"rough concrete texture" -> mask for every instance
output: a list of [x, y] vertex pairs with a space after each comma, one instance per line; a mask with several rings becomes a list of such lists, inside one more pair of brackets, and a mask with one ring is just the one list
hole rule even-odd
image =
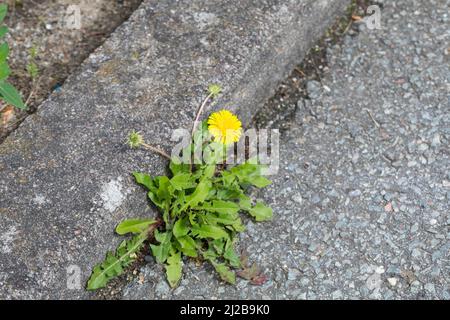
[[[195, 112], [204, 95], [207, 84], [214, 82], [222, 84], [226, 93], [216, 105], [234, 109], [245, 122], [270, 95], [275, 85], [291, 68], [349, 2], [345, 0], [262, 1], [146, 0], [129, 21], [119, 28], [105, 44], [87, 59], [79, 72], [68, 79], [60, 93], [54, 94], [0, 146], [1, 170], [0, 195], [0, 298], [85, 298], [91, 296], [83, 290], [69, 290], [67, 286], [67, 268], [74, 264], [82, 270], [81, 285], [84, 286], [93, 266], [102, 260], [106, 251], [115, 248], [120, 239], [112, 233], [117, 223], [127, 217], [152, 216], [156, 213], [148, 208], [144, 191], [135, 185], [129, 174], [134, 171], [146, 171], [156, 175], [164, 173], [167, 163], [157, 155], [142, 151], [130, 151], [123, 143], [130, 129], [139, 129], [150, 143], [157, 144], [168, 150], [173, 143], [169, 141], [171, 130], [180, 127], [189, 128]], [[189, 274], [184, 281], [196, 281]]]
[[386, 1], [382, 13], [382, 30], [368, 30], [364, 24], [359, 24], [359, 36], [345, 36], [343, 43], [328, 49], [329, 70], [319, 82], [308, 84], [310, 99], [300, 99], [290, 131], [282, 138], [280, 171], [269, 188], [259, 195], [274, 208], [274, 219], [272, 223], [250, 224], [240, 243], [250, 255], [250, 261], [257, 261], [270, 280], [262, 286], [253, 286], [241, 279], [235, 287], [220, 283], [210, 268], [189, 264], [185, 269], [187, 273], [178, 289], [171, 291], [161, 276], [161, 267], [151, 264], [141, 270], [145, 280], [141, 285], [137, 280], [123, 290], [125, 298], [208, 298], [219, 299], [242, 298], [303, 299], [450, 299], [450, 156], [449, 152], [450, 126], [450, 50], [449, 46], [450, 32], [449, 1]]

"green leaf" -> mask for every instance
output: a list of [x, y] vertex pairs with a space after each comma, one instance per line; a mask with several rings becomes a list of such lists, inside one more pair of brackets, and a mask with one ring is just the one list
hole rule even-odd
[[6, 62], [9, 52], [9, 47], [7, 43], [6, 42], [0, 45], [0, 63], [2, 63]]
[[107, 253], [106, 259], [95, 267], [88, 282], [87, 287], [88, 290], [95, 290], [106, 286], [109, 281], [115, 277], [123, 273], [123, 269], [131, 264], [135, 259], [135, 253], [139, 251], [147, 237], [145, 232], [134, 237], [128, 241], [123, 241], [117, 249], [115, 254], [111, 252]]
[[206, 238], [217, 239], [226, 238], [226, 240], [229, 236], [227, 232], [222, 228], [217, 226], [206, 225], [202, 225], [200, 226], [196, 225], [192, 227], [192, 232], [194, 236], [198, 236], [200, 238]]
[[9, 31], [7, 27], [5, 26], [1, 26], [0, 29], [0, 39], [4, 37], [8, 32]]
[[170, 161], [169, 167], [173, 175], [174, 176], [180, 173], [190, 173], [190, 166], [187, 164], [180, 163], [178, 164], [173, 161]]
[[252, 207], [251, 200], [250, 198], [244, 195], [244, 196], [241, 197], [239, 201], [239, 205], [242, 210], [249, 211], [251, 208]]
[[216, 166], [214, 165], [206, 165], [203, 169], [203, 179], [208, 179], [213, 177], [216, 171]]
[[196, 206], [200, 203], [205, 201], [205, 200], [208, 196], [209, 192], [211, 189], [211, 182], [207, 180], [201, 180], [192, 194], [186, 197], [186, 201], [184, 205], [181, 207], [180, 211], [184, 211], [189, 208], [195, 207]]
[[195, 187], [196, 184], [192, 181], [192, 175], [189, 173], [180, 173], [176, 175], [170, 180], [171, 185], [177, 190], [189, 189]]
[[7, 4], [0, 4], [0, 22], [1, 24], [6, 16], [8, 9], [8, 8]]
[[234, 216], [239, 210], [240, 209], [238, 205], [236, 203], [228, 201], [216, 200], [211, 201], [213, 202], [206, 202], [201, 206], [196, 207], [195, 209], [198, 210], [204, 210], [210, 212], [220, 213], [227, 214]]
[[266, 206], [261, 202], [258, 202], [253, 208], [249, 210], [250, 215], [252, 215], [255, 219], [257, 222], [266, 221], [272, 219], [273, 213], [272, 209], [270, 207]]
[[226, 214], [220, 214], [216, 215], [212, 214], [208, 214], [204, 216], [204, 218], [208, 224], [213, 225], [222, 224], [226, 226], [231, 226], [235, 230], [239, 232], [243, 231], [246, 229], [245, 228], [242, 224], [242, 222], [238, 215], [234, 216], [230, 216]]
[[8, 103], [20, 109], [27, 109], [26, 105], [23, 102], [19, 93], [12, 85], [7, 82], [1, 80], [0, 85], [0, 94], [1, 98], [5, 100]]
[[[174, 189], [170, 184], [168, 177], [164, 176], [158, 176], [153, 179], [153, 187], [146, 176], [138, 176], [143, 179], [139, 181], [143, 184], [150, 188], [150, 191], [148, 192], [148, 196], [153, 203], [164, 211], [163, 217], [167, 216], [169, 210], [171, 201], [170, 201], [173, 194]], [[166, 224], [167, 222], [165, 218]]]
[[177, 242], [178, 242], [180, 247], [180, 251], [184, 254], [190, 257], [198, 257], [196, 241], [189, 236], [185, 236], [183, 237], [177, 238]]
[[185, 204], [186, 196], [185, 197], [185, 192], [184, 190], [179, 192], [178, 193], [175, 200], [171, 202], [172, 215], [173, 217], [177, 216], [180, 212], [180, 208]]
[[271, 183], [271, 181], [261, 175], [261, 165], [248, 163], [244, 163], [235, 167], [231, 169], [231, 172], [236, 175], [239, 180], [241, 184], [250, 184], [255, 186], [259, 188], [265, 187]]
[[181, 278], [182, 274], [182, 265], [181, 254], [179, 251], [178, 253], [174, 253], [170, 255], [170, 256], [167, 260], [167, 265], [165, 266], [166, 270], [167, 279], [171, 287], [173, 288], [177, 286]]
[[158, 207], [164, 210], [166, 209], [166, 206], [165, 201], [159, 199], [156, 195], [156, 194], [150, 191], [149, 191], [147, 195], [148, 195], [149, 199]]
[[234, 272], [227, 266], [223, 263], [210, 262], [213, 264], [213, 265], [215, 269], [219, 274], [222, 280], [226, 282], [231, 284], [235, 284], [236, 282], [236, 276]]
[[234, 185], [234, 184], [236, 180], [236, 175], [232, 173], [229, 171], [223, 171], [221, 174], [221, 179], [223, 183], [224, 186], [228, 188]]
[[11, 72], [11, 71], [7, 63], [5, 62], [1, 63], [0, 64], [0, 81], [7, 79]]
[[152, 219], [129, 219], [131, 220], [126, 220], [120, 223], [116, 228], [116, 232], [120, 235], [124, 235], [128, 233], [134, 233], [132, 234], [141, 233], [145, 231], [148, 230], [150, 225], [157, 223], [157, 221]]
[[262, 176], [255, 176], [257, 177], [253, 177], [250, 181], [251, 184], [258, 188], [263, 188], [271, 184], [272, 182], [272, 181]]
[[162, 233], [157, 230], [155, 230], [155, 239], [161, 244], [157, 245], [150, 245], [151, 247], [152, 252], [158, 263], [163, 263], [167, 260], [171, 248], [171, 244], [172, 232], [169, 231], [167, 232]]
[[210, 247], [212, 244], [212, 246], [219, 256], [223, 255], [225, 244], [225, 243], [224, 239], [217, 239], [211, 242], [210, 243]]
[[240, 258], [235, 251], [233, 246], [231, 243], [231, 241], [227, 241], [231, 244], [229, 246], [227, 242], [228, 248], [226, 245], [225, 250], [223, 256], [230, 264], [232, 266], [236, 268], [240, 268], [241, 267], [241, 263]]
[[137, 172], [134, 172], [133, 175], [135, 178], [137, 183], [142, 185], [146, 187], [149, 190], [155, 193], [157, 190], [157, 189], [150, 175]]
[[177, 220], [174, 225], [173, 230], [172, 230], [175, 237], [178, 238], [183, 237], [187, 235], [189, 231], [188, 224], [188, 217], [183, 217], [185, 218], [179, 219]]
[[237, 187], [233, 189], [223, 188], [218, 187], [216, 188], [217, 192], [217, 198], [220, 200], [236, 200], [240, 198], [242, 196], [243, 192], [238, 185]]
[[164, 200], [170, 200], [172, 193], [170, 187], [171, 186], [169, 178], [166, 176], [159, 176], [155, 178], [155, 180], [158, 185], [158, 189], [156, 193], [159, 199]]
[[218, 257], [218, 255], [214, 248], [213, 248], [211, 244], [209, 244], [207, 251], [203, 251], [202, 254], [204, 259], [210, 261], [211, 263], [215, 262], [215, 261]]

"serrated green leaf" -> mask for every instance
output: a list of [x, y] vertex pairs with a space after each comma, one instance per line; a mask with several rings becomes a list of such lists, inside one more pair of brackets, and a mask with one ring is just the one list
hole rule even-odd
[[123, 235], [129, 233], [134, 233], [132, 234], [141, 233], [149, 229], [150, 225], [157, 223], [157, 221], [152, 219], [130, 219], [122, 222], [116, 227], [116, 231], [119, 235]]
[[168, 177], [166, 176], [159, 176], [155, 178], [156, 183], [157, 181], [158, 189], [155, 195], [157, 195], [159, 199], [166, 200], [170, 200], [170, 199], [172, 195], [170, 181]]
[[[151, 180], [145, 175], [138, 174], [137, 177], [139, 177], [139, 181], [148, 188], [151, 190], [147, 194], [149, 198], [153, 203], [164, 211], [163, 217], [167, 218], [168, 212], [170, 207], [171, 199], [173, 192], [173, 188], [170, 184], [169, 178], [165, 176], [158, 176]], [[167, 223], [167, 219], [163, 219]]]
[[155, 193], [157, 190], [157, 189], [150, 175], [142, 173], [136, 172], [134, 172], [133, 175], [135, 178], [137, 183], [142, 185], [146, 187], [149, 190]]
[[209, 179], [213, 177], [216, 171], [216, 166], [214, 165], [205, 165], [203, 169], [203, 176], [202, 174], [203, 179]]
[[185, 204], [181, 207], [180, 211], [183, 211], [189, 208], [195, 207], [196, 206], [200, 203], [204, 202], [205, 200], [208, 196], [211, 189], [211, 182], [207, 180], [203, 180], [201, 181], [200, 181], [195, 190], [191, 195], [187, 196], [186, 195], [186, 200]]
[[252, 207], [251, 200], [250, 198], [244, 195], [244, 196], [241, 197], [239, 201], [239, 205], [242, 210], [249, 211], [251, 208]]
[[185, 218], [179, 219], [177, 220], [174, 225], [173, 230], [172, 230], [175, 237], [178, 238], [183, 237], [187, 235], [189, 231], [188, 223], [188, 217], [183, 217]]
[[26, 105], [23, 102], [21, 97], [19, 93], [12, 85], [7, 82], [3, 81], [0, 81], [0, 97], [8, 103], [20, 109], [27, 109]]
[[179, 191], [177, 195], [175, 200], [171, 202], [172, 217], [173, 217], [177, 216], [180, 212], [180, 208], [185, 204], [186, 198], [185, 194], [185, 190], [181, 191]]
[[258, 188], [263, 188], [271, 184], [272, 182], [272, 181], [262, 176], [255, 176], [257, 177], [253, 177], [250, 181], [251, 184]]
[[232, 189], [226, 188], [217, 187], [216, 198], [219, 200], [236, 200], [240, 198], [242, 196], [243, 192], [238, 185], [237, 187]]
[[261, 175], [261, 165], [248, 163], [245, 163], [232, 168], [231, 171], [234, 175], [235, 174], [241, 184], [250, 184], [255, 186], [259, 188], [265, 187], [271, 183], [271, 181]]
[[229, 262], [232, 267], [239, 268], [241, 267], [241, 262], [240, 258], [235, 251], [233, 245], [229, 245], [228, 247], [225, 247], [225, 251], [223, 255], [224, 258]]
[[6, 42], [0, 45], [0, 63], [2, 63], [6, 62], [9, 52], [9, 47], [7, 43]]
[[236, 276], [234, 272], [226, 265], [224, 263], [220, 263], [212, 262], [213, 265], [215, 269], [219, 274], [222, 280], [226, 282], [231, 284], [235, 284], [236, 282]]
[[178, 164], [173, 161], [170, 161], [169, 167], [171, 171], [173, 176], [174, 176], [181, 173], [190, 173], [190, 168], [189, 164], [180, 163]]
[[178, 244], [179, 242], [181, 252], [186, 255], [190, 257], [198, 257], [196, 241], [189, 236], [185, 236], [183, 237], [177, 238]]
[[210, 242], [210, 246], [212, 243], [212, 246], [219, 256], [223, 255], [224, 251], [225, 243], [224, 239], [217, 239]]
[[147, 237], [145, 232], [134, 237], [128, 241], [123, 241], [117, 250], [115, 255], [111, 252], [107, 253], [106, 259], [95, 267], [87, 285], [87, 290], [95, 290], [106, 286], [107, 283], [113, 278], [121, 274], [124, 268], [128, 266], [134, 259], [132, 255], [139, 251]]
[[236, 203], [228, 201], [216, 200], [211, 201], [213, 202], [205, 202], [202, 206], [198, 206], [194, 208], [197, 210], [204, 210], [210, 212], [220, 213], [227, 214], [234, 216], [239, 210], [240, 209], [238, 205]]
[[231, 216], [227, 214], [207, 214], [205, 215], [204, 216], [204, 220], [210, 225], [214, 225], [221, 224], [225, 226], [229, 226], [233, 227], [233, 229], [240, 232], [245, 230], [245, 228], [242, 224], [241, 220], [237, 214], [235, 216]]
[[217, 257], [218, 259], [218, 255], [217, 253], [214, 249], [210, 243], [207, 250], [208, 251], [203, 251], [202, 254], [204, 259], [209, 261], [211, 262], [216, 261]]
[[261, 202], [257, 202], [257, 203], [254, 207], [249, 210], [250, 215], [252, 215], [255, 219], [257, 222], [266, 221], [272, 219], [273, 213], [272, 209]]
[[236, 175], [232, 173], [229, 171], [223, 171], [221, 174], [221, 179], [223, 183], [224, 186], [228, 188], [234, 185], [234, 184], [236, 180]]
[[170, 182], [173, 187], [177, 190], [189, 189], [195, 187], [196, 185], [192, 179], [192, 175], [189, 173], [180, 173], [171, 178]]
[[223, 238], [227, 239], [229, 236], [227, 232], [222, 228], [217, 226], [205, 225], [194, 225], [191, 230], [193, 235], [204, 239], [208, 238], [215, 239], [219, 239]]
[[177, 253], [172, 253], [167, 260], [167, 264], [165, 265], [166, 271], [167, 279], [171, 287], [173, 288], [177, 286], [181, 278], [182, 274], [182, 266], [181, 253], [179, 252]]
[[172, 232], [171, 231], [163, 232], [163, 233], [156, 230], [155, 231], [155, 239], [161, 244], [157, 245], [150, 245], [151, 247], [152, 252], [158, 263], [164, 263], [167, 259], [168, 258], [171, 247]]
[[6, 16], [8, 9], [8, 8], [7, 4], [0, 4], [0, 22], [1, 24]]

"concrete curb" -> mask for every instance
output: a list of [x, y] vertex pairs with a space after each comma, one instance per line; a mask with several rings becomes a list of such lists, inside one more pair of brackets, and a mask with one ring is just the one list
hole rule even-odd
[[114, 226], [123, 218], [155, 215], [146, 201], [144, 192], [136, 186], [129, 174], [134, 171], [145, 171], [156, 175], [164, 173], [167, 163], [155, 155], [140, 151], [130, 151], [123, 142], [130, 129], [139, 129], [150, 143], [159, 144], [169, 151], [171, 130], [180, 127], [189, 127], [208, 83], [221, 83], [225, 92], [216, 105], [233, 109], [246, 124], [258, 108], [272, 93], [276, 85], [322, 34], [338, 14], [342, 13], [350, 0], [248, 1], [203, 1], [147, 0], [112, 36], [107, 42], [87, 59], [79, 72], [68, 79], [60, 93], [53, 95], [0, 146], [1, 192], [0, 215], [0, 298], [46, 298], [67, 299], [86, 298], [90, 296], [84, 289], [70, 290], [67, 285], [69, 266], [81, 271], [81, 284], [83, 288], [94, 264], [102, 260], [106, 251], [114, 248], [120, 239], [113, 234]]

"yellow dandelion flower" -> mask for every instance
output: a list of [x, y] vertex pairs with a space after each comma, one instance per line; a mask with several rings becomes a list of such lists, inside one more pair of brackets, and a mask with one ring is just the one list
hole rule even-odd
[[226, 145], [239, 141], [242, 132], [241, 123], [237, 117], [228, 110], [221, 110], [210, 115], [208, 119], [208, 129], [210, 133], [214, 136], [214, 141], [220, 142]]

